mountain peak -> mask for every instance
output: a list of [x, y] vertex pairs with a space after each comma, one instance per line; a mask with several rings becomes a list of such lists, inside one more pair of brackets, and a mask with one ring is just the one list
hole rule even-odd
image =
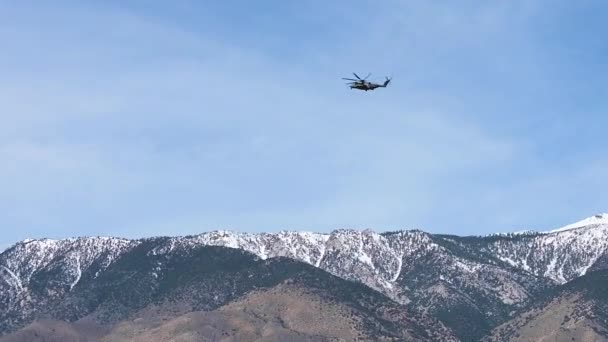
[[601, 213], [595, 215], [576, 222], [554, 230], [550, 231], [546, 233], [552, 233], [564, 231], [573, 229], [582, 228], [590, 226], [603, 225], [608, 225], [608, 213]]

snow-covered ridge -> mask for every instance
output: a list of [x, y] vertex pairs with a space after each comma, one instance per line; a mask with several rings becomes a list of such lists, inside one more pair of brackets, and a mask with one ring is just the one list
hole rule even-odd
[[525, 236], [543, 234], [536, 231], [527, 229], [529, 230], [523, 230], [505, 233], [504, 232], [500, 233], [493, 233], [485, 235], [479, 236], [480, 237], [504, 237], [521, 236]]
[[608, 225], [608, 213], [601, 213], [581, 220], [556, 229], [545, 231], [539, 231], [531, 229], [526, 229], [518, 231], [510, 232], [504, 232], [492, 233], [484, 235], [476, 235], [476, 237], [500, 237], [523, 236], [536, 235], [557, 233], [569, 230], [581, 228], [586, 228], [593, 227], [601, 225]]
[[488, 245], [487, 249], [506, 263], [539, 276], [548, 278], [558, 283], [562, 284], [585, 274], [603, 255], [608, 254], [608, 214], [598, 214], [558, 229], [538, 233], [521, 240], [508, 240], [496, 241]]
[[[429, 234], [417, 231], [409, 232], [405, 231], [385, 236], [369, 230], [362, 231], [342, 229], [328, 234], [309, 232], [283, 231], [276, 233], [243, 233], [223, 230], [208, 232], [192, 236], [170, 237], [157, 247], [150, 251], [150, 254], [161, 255], [177, 250], [186, 250], [199, 246], [222, 246], [245, 250], [263, 259], [278, 257], [286, 257], [298, 260], [323, 269], [342, 278], [362, 282], [380, 291], [389, 293], [400, 276], [404, 258], [416, 255], [415, 250], [428, 250], [430, 241]], [[148, 239], [134, 240], [97, 237], [99, 238], [72, 238], [63, 240], [41, 239], [31, 239], [17, 244], [0, 254], [0, 266], [7, 268], [3, 273], [0, 269], [0, 283], [8, 284], [16, 293], [26, 289], [32, 276], [38, 272], [51, 269], [59, 269], [58, 278], [51, 281], [71, 290], [77, 286], [84, 273], [89, 271], [97, 276], [123, 254]]]
[[553, 233], [565, 231], [573, 229], [581, 228], [600, 225], [608, 225], [608, 214], [604, 213], [598, 214], [584, 219], [579, 221], [551, 231], [546, 233]]
[[[63, 269], [61, 283], [65, 283], [72, 287], [76, 285], [83, 271], [97, 261], [100, 271], [108, 266], [123, 252], [138, 242], [125, 239], [100, 237], [82, 237], [61, 240], [47, 239], [29, 239], [14, 245], [0, 254], [0, 264], [13, 278], [17, 277], [23, 288], [27, 287], [32, 276], [37, 272], [58, 268]], [[0, 282], [3, 278], [0, 272]]]
[[[427, 274], [433, 267], [441, 269], [436, 281], [445, 285], [467, 284], [510, 305], [527, 299], [527, 291], [510, 277], [511, 270], [504, 268], [506, 264], [533, 275], [561, 284], [584, 274], [608, 251], [608, 215], [601, 214], [548, 233], [528, 231], [494, 235], [501, 239], [472, 238], [464, 240], [431, 234], [418, 230], [400, 231], [380, 234], [370, 230], [339, 229], [328, 233], [285, 231], [274, 233], [245, 233], [222, 230], [191, 236], [171, 237], [149, 252], [155, 255], [162, 255], [177, 250], [186, 250], [200, 246], [221, 246], [246, 250], [262, 259], [286, 257], [302, 261], [345, 279], [361, 282], [403, 303], [408, 302], [412, 290], [402, 285], [414, 274], [435, 277]], [[30, 239], [16, 244], [0, 254], [0, 303], [6, 295], [10, 303], [21, 303], [28, 297], [30, 281], [37, 273], [52, 274], [54, 278], [49, 280], [49, 293], [72, 291], [87, 274], [99, 275], [123, 254], [127, 253], [147, 239], [133, 240], [108, 237], [83, 237], [60, 240], [46, 239]], [[446, 242], [473, 253], [480, 252], [479, 257], [471, 257], [450, 249]], [[489, 281], [479, 281], [478, 276], [482, 273]], [[503, 289], [490, 284], [503, 283]]]
[[318, 266], [324, 254], [326, 242], [329, 238], [330, 234], [325, 234], [309, 232], [283, 231], [276, 233], [244, 233], [223, 230], [209, 232], [194, 236], [170, 238], [171, 248], [185, 248], [202, 245], [219, 246], [242, 249], [254, 254], [263, 259], [275, 257], [287, 257], [299, 260], [313, 265]]

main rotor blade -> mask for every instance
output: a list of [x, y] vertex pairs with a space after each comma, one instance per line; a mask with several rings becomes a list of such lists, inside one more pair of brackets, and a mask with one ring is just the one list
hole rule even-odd
[[363, 79], [366, 80], [370, 75], [371, 77], [371, 73], [370, 73]]
[[357, 74], [353, 72], [354, 75], [357, 79], [361, 80], [361, 79]]
[[350, 78], [342, 78], [343, 80], [358, 81], [358, 80]]

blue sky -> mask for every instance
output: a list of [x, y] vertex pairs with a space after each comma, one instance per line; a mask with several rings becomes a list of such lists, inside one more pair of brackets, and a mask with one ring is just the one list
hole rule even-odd
[[[257, 232], [297, 229], [325, 232], [337, 228], [388, 230], [418, 228], [437, 233], [484, 234], [500, 231], [554, 228], [608, 209], [607, 109], [608, 45], [605, 35], [608, 5], [602, 1], [395, 1], [93, 1], [4, 1], [0, 1], [0, 228], [0, 247], [24, 238], [111, 235], [129, 237], [190, 234], [216, 229]], [[387, 75], [394, 77], [390, 87], [370, 93], [352, 91], [340, 80], [354, 71], [380, 81]]]

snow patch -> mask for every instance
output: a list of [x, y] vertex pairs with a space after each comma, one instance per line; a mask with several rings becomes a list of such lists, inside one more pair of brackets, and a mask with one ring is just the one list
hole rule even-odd
[[396, 282], [401, 273], [403, 261], [404, 254], [403, 253], [397, 258], [398, 264], [397, 270], [396, 272], [392, 279], [389, 281], [392, 283]]
[[9, 282], [10, 285], [18, 287], [20, 291], [24, 291], [22, 290], [24, 289], [21, 281], [17, 275], [8, 268], [4, 266], [1, 266], [3, 270], [5, 270], [8, 275], [14, 280], [13, 282]]
[[519, 266], [517, 262], [516, 262], [510, 258], [505, 256], [500, 256], [499, 254], [498, 258], [503, 261], [515, 267]]
[[80, 259], [80, 258], [78, 255], [76, 258], [76, 277], [74, 281], [70, 285], [70, 290], [72, 290], [75, 285], [80, 281], [82, 274]]
[[316, 263], [315, 262], [315, 267], [319, 268], [324, 257], [326, 252], [326, 244], [324, 243], [320, 246], [321, 248], [321, 252], [319, 257]]
[[468, 273], [474, 273], [478, 271], [480, 267], [480, 265], [470, 265], [458, 260], [455, 261], [456, 266]]

